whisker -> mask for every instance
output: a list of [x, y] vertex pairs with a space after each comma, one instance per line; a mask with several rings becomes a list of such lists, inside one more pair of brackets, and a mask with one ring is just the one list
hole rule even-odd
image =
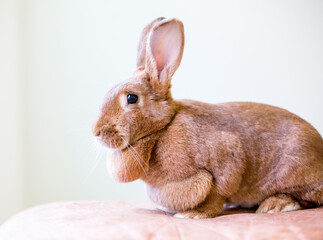
[[[145, 164], [145, 162], [139, 155], [135, 149], [121, 136], [120, 137], [127, 145], [128, 150], [132, 153], [136, 161], [138, 162], [145, 174], [147, 176], [146, 170], [145, 170], [140, 161], [143, 161]], [[131, 148], [128, 147], [130, 146]]]
[[[131, 179], [133, 179], [133, 177], [130, 170], [129, 170], [128, 166], [127, 161], [124, 161], [126, 168], [126, 170], [127, 168], [130, 175]], [[124, 155], [122, 151], [123, 150], [120, 150], [121, 156], [122, 154], [123, 159], [125, 159]]]
[[86, 176], [83, 181], [84, 181], [84, 183], [88, 181], [90, 177], [94, 172], [96, 168], [97, 168], [100, 163], [102, 159], [102, 154], [103, 154], [101, 150], [103, 149], [98, 149], [96, 154], [95, 161], [94, 165], [92, 167], [89, 172]]
[[138, 162], [142, 169], [145, 175], [147, 176], [147, 174], [144, 168], [140, 162], [140, 159], [138, 159], [131, 149], [131, 148], [128, 147], [128, 144], [127, 147], [128, 149], [134, 157], [137, 162]]
[[120, 137], [124, 142], [125, 140], [126, 145], [127, 143], [127, 147], [130, 146], [130, 147], [134, 152], [139, 159], [149, 168], [149, 164], [144, 161], [139, 154], [132, 145], [128, 142], [121, 136]]
[[117, 155], [118, 157], [118, 161], [121, 161], [121, 163], [123, 167], [124, 171], [123, 178], [123, 182], [126, 182], [128, 174], [127, 176], [127, 170], [124, 162], [120, 153], [122, 151], [118, 148], [117, 147], [115, 142], [111, 143], [113, 144], [116, 150]]

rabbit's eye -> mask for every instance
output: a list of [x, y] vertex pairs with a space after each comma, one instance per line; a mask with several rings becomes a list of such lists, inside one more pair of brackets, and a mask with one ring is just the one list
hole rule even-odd
[[137, 102], [138, 98], [138, 96], [134, 94], [128, 94], [127, 96], [127, 100], [128, 104], [135, 104]]

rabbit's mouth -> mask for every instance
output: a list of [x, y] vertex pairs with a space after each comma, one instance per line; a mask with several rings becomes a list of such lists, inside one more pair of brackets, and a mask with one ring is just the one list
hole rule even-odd
[[115, 135], [115, 137], [100, 136], [96, 136], [96, 142], [105, 147], [113, 149], [122, 150], [126, 148], [130, 145], [127, 140], [126, 140], [124, 136]]
[[97, 137], [99, 136], [95, 137], [96, 142], [99, 144], [104, 147], [108, 147], [109, 149], [109, 144], [108, 144], [99, 137]]
[[103, 125], [105, 126], [98, 126], [96, 125], [93, 130], [93, 133], [96, 138], [96, 141], [101, 145], [108, 148], [122, 150], [128, 147], [129, 143], [128, 142], [128, 137], [125, 136], [119, 133], [119, 129], [118, 131], [113, 124], [113, 126]]

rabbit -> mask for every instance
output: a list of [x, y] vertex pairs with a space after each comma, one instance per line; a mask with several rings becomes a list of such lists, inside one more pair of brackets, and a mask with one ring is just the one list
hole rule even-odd
[[271, 213], [291, 211], [323, 204], [323, 141], [321, 136], [309, 123], [284, 109], [264, 104], [249, 102], [235, 102], [211, 104], [190, 100], [173, 100], [171, 93], [171, 79], [181, 62], [184, 46], [184, 28], [182, 22], [177, 19], [157, 18], [146, 26], [141, 33], [138, 46], [137, 68], [132, 77], [116, 86], [109, 91], [102, 107], [99, 118], [93, 127], [93, 133], [106, 147], [114, 149], [113, 157], [108, 162], [109, 171], [114, 178], [121, 182], [129, 182], [140, 179], [146, 183], [148, 197], [163, 209], [173, 212], [175, 217], [196, 219], [216, 217], [222, 211], [224, 204], [236, 204], [252, 206], [258, 206], [257, 213]]

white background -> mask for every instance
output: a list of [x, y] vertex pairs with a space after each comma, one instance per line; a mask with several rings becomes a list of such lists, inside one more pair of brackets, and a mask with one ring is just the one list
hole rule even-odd
[[173, 79], [173, 97], [178, 98], [190, 98], [212, 103], [231, 101], [256, 101], [283, 107], [303, 117], [323, 133], [322, 87], [323, 83], [323, 1], [296, 1], [292, 0], [262, 1], [178, 1], [171, 0], [155, 1], [148, 0], [126, 1], [31, 0], [0, 0], [0, 164], [0, 223], [19, 210], [39, 204], [55, 201], [96, 199], [111, 200], [147, 200], [142, 182], [126, 184], [115, 183], [108, 175], [105, 168], [105, 155], [95, 147], [90, 128], [96, 119], [105, 93], [115, 84], [129, 77], [135, 69], [136, 47], [140, 32], [147, 23], [159, 16], [177, 17], [185, 23], [186, 43], [182, 64]]

